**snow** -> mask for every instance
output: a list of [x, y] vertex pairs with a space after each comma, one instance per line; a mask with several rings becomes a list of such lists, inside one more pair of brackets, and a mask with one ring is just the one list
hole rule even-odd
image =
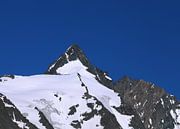
[[26, 125], [27, 124], [21, 121], [17, 121], [15, 117], [15, 114], [13, 112], [13, 122], [15, 122], [18, 126], [19, 127], [23, 129], [28, 129], [30, 128]]
[[0, 98], [3, 102], [5, 106], [5, 107], [12, 108], [16, 108], [14, 106], [9, 104], [4, 101], [4, 96], [1, 96]]
[[143, 106], [144, 108], [145, 104], [149, 101], [145, 100], [144, 104], [143, 102]]
[[14, 108], [16, 108], [14, 106], [4, 102], [5, 106], [5, 107]]
[[101, 120], [100, 116], [95, 116], [94, 118], [89, 120], [90, 121], [85, 121], [83, 124], [82, 129], [103, 129], [103, 126], [99, 124], [100, 122], [100, 118]]
[[69, 63], [69, 56], [66, 52], [65, 54], [66, 58]]
[[76, 73], [82, 69], [86, 69], [88, 68], [83, 65], [82, 64], [79, 60], [74, 60], [76, 61], [71, 61], [63, 66], [59, 68], [58, 68], [56, 72], [62, 74], [71, 74]]
[[174, 129], [180, 129], [180, 109], [176, 109], [175, 111], [171, 110], [170, 113], [172, 117], [173, 118], [175, 123], [174, 124]]
[[161, 101], [161, 103], [164, 108], [164, 102], [162, 98], [160, 99]]
[[[52, 125], [56, 129], [61, 129], [59, 128], [68, 129], [74, 129], [71, 125], [72, 121], [76, 120], [81, 121], [83, 120], [83, 116], [80, 114], [91, 112], [91, 109], [87, 105], [87, 103], [96, 103], [95, 99], [91, 98], [87, 100], [82, 98], [86, 92], [86, 88], [81, 86], [82, 82], [84, 83], [88, 90], [89, 94], [93, 96], [102, 103], [104, 107], [114, 114], [117, 120], [121, 126], [125, 129], [130, 129], [129, 124], [132, 116], [123, 115], [116, 111], [112, 106], [118, 107], [122, 104], [119, 96], [113, 90], [109, 89], [101, 84], [96, 80], [94, 75], [86, 71], [87, 68], [78, 60], [74, 60], [76, 61], [71, 61], [58, 69], [56, 71], [62, 75], [44, 75], [22, 76], [18, 76], [17, 78], [9, 80], [4, 82], [0, 82], [0, 93], [4, 94], [7, 98], [11, 100], [25, 117], [36, 126], [41, 129], [46, 129], [40, 122], [40, 116], [38, 110], [41, 111]], [[95, 115], [93, 118], [87, 121], [83, 121], [82, 129], [103, 129], [104, 127], [100, 124], [101, 116]], [[72, 115], [68, 115], [70, 111], [70, 107], [78, 104], [79, 105], [76, 109], [76, 112]], [[95, 105], [94, 106], [97, 110], [101, 110], [103, 106]], [[21, 123], [19, 123], [14, 119], [15, 122], [19, 124], [19, 126], [25, 126]], [[80, 74], [80, 78], [78, 75], [76, 74]], [[37, 110], [34, 108], [39, 108]]]
[[13, 78], [7, 77], [2, 77], [0, 78], [2, 82], [8, 81], [12, 79]]
[[134, 107], [134, 108], [138, 108], [141, 104], [141, 102], [139, 102], [135, 104]]
[[109, 76], [105, 76], [108, 80], [112, 80]]
[[164, 120], [162, 118], [161, 122], [164, 123]]
[[173, 104], [175, 104], [175, 101], [171, 99], [170, 98], [170, 103]]
[[133, 116], [131, 116], [123, 115], [119, 113], [113, 108], [112, 109], [112, 110], [117, 120], [122, 127], [124, 129], [134, 129], [128, 125], [130, 125], [130, 122]]
[[143, 118], [144, 114], [144, 111], [143, 111], [139, 113], [140, 118]]
[[51, 65], [48, 70], [49, 71], [54, 67], [56, 63], [55, 63]]
[[150, 117], [149, 122], [151, 126], [152, 124], [152, 119]]
[[176, 109], [177, 119], [178, 122], [180, 122], [180, 109]]

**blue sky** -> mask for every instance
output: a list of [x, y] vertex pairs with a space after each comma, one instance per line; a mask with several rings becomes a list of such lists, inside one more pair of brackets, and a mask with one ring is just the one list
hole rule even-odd
[[51, 63], [59, 56], [73, 43], [78, 44], [84, 51], [93, 64], [106, 71], [116, 80], [125, 75], [138, 79], [143, 79], [154, 83], [160, 86], [176, 96], [180, 99], [180, 29], [180, 2], [175, 0], [171, 1], [161, 0], [143, 1], [125, 0], [127, 1], [115, 0], [93, 0], [89, 1], [81, 0], [53, 0], [49, 1], [45, 0], [29, 0], [31, 1], [23, 0], [12, 1], [10, 0], [0, 0], [0, 74], [11, 74], [30, 75], [45, 72], [50, 63]]

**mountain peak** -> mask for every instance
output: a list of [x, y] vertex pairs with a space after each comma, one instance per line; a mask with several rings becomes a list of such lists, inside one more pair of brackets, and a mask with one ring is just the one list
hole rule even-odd
[[[65, 74], [63, 73], [59, 73], [58, 70], [58, 69], [63, 67], [63, 66], [67, 64], [71, 64], [71, 68], [72, 67], [73, 67], [72, 65], [75, 64], [77, 68], [78, 67], [89, 67], [90, 65], [90, 64], [87, 58], [83, 52], [78, 45], [74, 44], [70, 46], [66, 51], [66, 52], [59, 57], [58, 60], [57, 60], [49, 67], [47, 72], [45, 73], [52, 74]], [[71, 63], [74, 61], [76, 63]]]
[[70, 74], [76, 72], [77, 72], [82, 69], [84, 69], [88, 71], [90, 73], [96, 76], [94, 77], [101, 83], [109, 87], [112, 85], [112, 80], [108, 77], [107, 73], [104, 72], [91, 64], [88, 60], [86, 56], [82, 50], [78, 45], [74, 44], [70, 46], [63, 55], [60, 56], [58, 60], [57, 60], [49, 67], [47, 72], [45, 73], [48, 74]]
[[161, 88], [151, 83], [140, 80], [135, 80], [127, 76], [118, 81], [113, 83], [106, 73], [94, 66], [90, 64], [85, 55], [78, 45], [72, 45], [67, 49], [65, 53], [56, 60], [48, 69], [47, 73], [52, 75], [44, 75], [22, 76], [10, 75], [0, 76], [0, 129], [56, 129], [58, 128], [67, 129], [125, 129], [180, 129], [180, 103], [174, 96], [167, 93]]
[[78, 51], [82, 51], [80, 47], [76, 44], [72, 44], [66, 51], [73, 51], [71, 50]]
[[74, 44], [72, 45], [66, 50], [65, 55], [67, 60], [70, 61], [78, 60], [84, 65], [88, 67], [89, 63], [90, 64], [86, 56], [82, 50], [78, 45]]
[[77, 44], [75, 44], [71, 45], [66, 51], [66, 54], [70, 55], [71, 54], [75, 54], [77, 56], [80, 54], [84, 54], [82, 50]]

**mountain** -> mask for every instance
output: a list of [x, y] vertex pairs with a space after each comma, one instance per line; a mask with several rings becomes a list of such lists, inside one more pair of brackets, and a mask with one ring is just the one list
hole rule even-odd
[[140, 80], [136, 80], [129, 77], [124, 77], [117, 81], [113, 81], [108, 75], [108, 74], [90, 63], [83, 51], [76, 45], [72, 45], [67, 50], [67, 51], [48, 67], [47, 71], [42, 74], [30, 76], [4, 75], [0, 77], [0, 129], [180, 129], [180, 103], [174, 96], [169, 94], [161, 88], [150, 83]]
[[[90, 73], [94, 75], [95, 75], [96, 80], [100, 82], [101, 84], [105, 85], [110, 88], [113, 86], [112, 81], [113, 80], [109, 77], [108, 76], [106, 72], [104, 72], [98, 68], [92, 65], [88, 60], [86, 56], [80, 48], [76, 45], [71, 45], [64, 54], [50, 66], [46, 72], [48, 74], [70, 74], [74, 72], [76, 72], [83, 66], [87, 68], [86, 70]], [[68, 65], [64, 67], [69, 67], [64, 71], [60, 70], [63, 68], [61, 67], [65, 65], [66, 64]], [[72, 66], [72, 62], [74, 63]]]

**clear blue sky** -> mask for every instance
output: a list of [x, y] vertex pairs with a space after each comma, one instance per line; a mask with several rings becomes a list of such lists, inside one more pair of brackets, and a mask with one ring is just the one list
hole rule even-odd
[[77, 43], [85, 52], [93, 64], [106, 71], [116, 80], [126, 75], [139, 79], [143, 79], [154, 83], [164, 88], [169, 92], [175, 95], [180, 99], [180, 2], [175, 0], [171, 1], [157, 0], [148, 1], [144, 0], [139, 1], [131, 0], [133, 1], [127, 0], [123, 1], [119, 0], [66, 0], [13, 0], [0, 0], [0, 74], [12, 74], [29, 75], [41, 73], [45, 71], [50, 63], [52, 63], [59, 55], [63, 53], [70, 44]]

